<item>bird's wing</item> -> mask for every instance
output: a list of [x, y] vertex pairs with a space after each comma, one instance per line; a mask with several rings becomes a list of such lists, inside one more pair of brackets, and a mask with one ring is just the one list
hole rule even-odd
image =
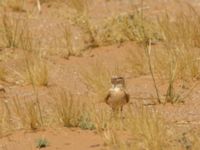
[[125, 94], [125, 97], [127, 104], [130, 100], [130, 95], [125, 91], [124, 90]]
[[104, 100], [105, 100], [106, 104], [108, 104], [108, 101], [111, 95], [110, 91], [109, 91]]

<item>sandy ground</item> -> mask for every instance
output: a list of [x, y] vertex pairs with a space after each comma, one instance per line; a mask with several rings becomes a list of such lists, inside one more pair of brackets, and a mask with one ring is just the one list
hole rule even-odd
[[48, 140], [48, 147], [44, 148], [47, 150], [60, 150], [69, 149], [78, 150], [82, 149], [95, 150], [99, 150], [103, 148], [103, 142], [100, 137], [99, 135], [92, 131], [86, 131], [78, 129], [70, 129], [64, 128], [58, 129], [60, 128], [52, 129], [54, 128], [50, 129], [41, 129], [41, 131], [34, 132], [30, 131], [18, 131], [15, 133], [7, 136], [3, 138], [1, 138], [0, 143], [0, 149], [3, 150], [7, 149], [10, 150], [20, 149], [23, 150], [31, 150], [36, 149], [36, 144], [38, 139], [44, 139], [44, 138]]
[[[83, 96], [88, 94], [88, 90], [82, 80], [80, 71], [91, 66], [93, 64], [98, 61], [111, 68], [117, 65], [124, 70], [126, 70], [128, 51], [132, 49], [138, 50], [139, 48], [135, 42], [127, 42], [120, 45], [115, 45], [96, 48], [86, 52], [80, 57], [70, 57], [68, 60], [61, 57], [54, 52], [47, 55], [46, 58], [50, 74], [48, 87], [38, 87], [39, 99], [43, 102], [53, 99], [50, 94], [54, 88], [61, 87], [68, 89], [76, 95]], [[70, 129], [66, 128], [45, 128], [35, 132], [31, 131], [16, 131], [0, 139], [0, 150], [34, 150], [36, 140], [42, 137], [47, 138], [48, 136], [49, 146], [44, 150], [99, 150], [105, 148], [103, 141], [95, 131], [88, 131], [74, 128]], [[127, 84], [127, 89], [131, 96], [131, 103], [138, 102], [146, 107], [153, 107], [162, 114], [167, 121], [171, 123], [177, 124], [182, 127], [188, 128], [199, 127], [200, 123], [200, 106], [199, 95], [200, 85], [198, 84], [189, 96], [185, 99], [185, 103], [180, 104], [152, 105], [145, 105], [152, 103], [155, 93], [151, 77], [147, 76], [135, 77], [131, 76], [129, 70], [122, 73], [125, 77]], [[0, 51], [0, 55], [4, 56], [2, 61], [0, 63], [7, 67], [8, 72], [13, 72], [12, 75], [8, 75], [7, 82], [1, 82], [1, 84], [5, 89], [7, 93], [1, 94], [1, 99], [11, 100], [17, 96], [22, 97], [27, 99], [34, 96], [32, 86], [23, 83], [20, 78], [18, 72], [12, 70], [21, 69], [20, 67], [23, 62], [21, 50], [1, 49]], [[43, 45], [49, 45], [55, 38], [60, 36], [57, 27], [58, 24], [63, 22], [61, 15], [66, 8], [62, 5], [50, 3], [51, 4], [43, 4], [43, 13], [32, 20], [31, 24], [34, 25], [32, 29], [40, 32], [39, 36], [47, 37], [42, 42]], [[91, 11], [95, 12], [90, 14], [94, 22], [98, 23], [98, 21], [104, 18], [111, 13], [109, 8], [113, 7], [112, 15], [131, 10], [132, 7], [122, 1], [111, 1], [106, 4], [99, 0], [91, 6]], [[162, 11], [163, 5], [168, 4], [168, 1], [164, 1], [158, 0], [154, 1], [146, 0], [145, 5], [152, 16], [158, 12]], [[187, 88], [192, 86], [200, 81], [195, 81], [185, 84], [186, 88], [182, 88], [177, 82], [177, 87], [183, 92], [187, 92]], [[161, 95], [164, 96], [166, 89], [166, 84], [158, 80], [158, 84], [161, 90]], [[190, 1], [197, 7], [199, 6], [199, 1]], [[167, 9], [173, 9], [173, 5], [166, 5]], [[140, 5], [140, 2], [136, 2], [136, 5]], [[98, 17], [97, 21], [94, 20]]]

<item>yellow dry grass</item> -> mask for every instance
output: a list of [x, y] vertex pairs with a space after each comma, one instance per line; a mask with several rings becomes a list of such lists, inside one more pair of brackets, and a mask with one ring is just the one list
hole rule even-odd
[[[108, 70], [102, 63], [96, 63], [88, 68], [88, 70], [81, 70], [83, 81], [88, 89], [91, 90], [92, 97], [87, 97], [90, 102], [80, 102], [80, 99], [70, 92], [62, 89], [54, 92], [52, 105], [46, 106], [49, 111], [44, 111], [44, 104], [41, 104], [38, 97], [37, 86], [47, 86], [49, 82], [48, 62], [37, 48], [33, 45], [33, 36], [27, 23], [22, 18], [14, 18], [6, 13], [3, 13], [1, 20], [1, 39], [3, 39], [2, 47], [23, 49], [24, 53], [24, 63], [25, 69], [24, 78], [33, 86], [35, 97], [34, 99], [22, 101], [18, 97], [12, 100], [0, 102], [0, 135], [4, 135], [9, 132], [20, 129], [37, 129], [41, 127], [52, 126], [79, 127], [83, 129], [96, 129], [102, 136], [107, 147], [114, 150], [127, 150], [136, 149], [155, 150], [172, 149], [176, 150], [184, 148], [187, 149], [187, 143], [179, 142], [179, 137], [172, 132], [176, 132], [155, 110], [141, 106], [129, 106], [124, 114], [124, 119], [117, 119], [111, 118], [110, 110], [103, 104], [96, 103], [103, 100], [110, 85], [110, 78], [114, 72]], [[91, 22], [88, 11], [89, 5], [87, 0], [70, 0], [68, 6], [72, 8], [77, 12], [71, 18], [72, 23], [82, 29], [82, 34], [89, 37], [86, 42], [86, 49], [93, 46], [108, 45], [130, 41], [136, 41], [145, 49], [139, 50], [131, 50], [127, 60], [131, 66], [132, 73], [137, 76], [149, 74], [162, 77], [160, 78], [168, 81], [168, 85], [166, 92], [165, 102], [177, 102], [179, 94], [175, 92], [174, 85], [177, 80], [186, 81], [193, 79], [199, 79], [199, 54], [200, 32], [199, 28], [200, 24], [200, 19], [199, 14], [192, 6], [187, 6], [186, 11], [182, 11], [173, 17], [168, 13], [159, 16], [157, 20], [150, 20], [143, 16], [143, 12], [135, 12], [132, 14], [122, 14], [109, 19], [96, 28]], [[63, 31], [66, 46], [66, 50], [62, 55], [67, 58], [72, 55], [77, 55], [72, 43], [73, 36], [71, 28], [65, 26]], [[199, 145], [199, 137], [194, 133], [189, 137], [182, 136], [181, 139], [186, 138], [193, 144], [191, 149], [198, 149]], [[23, 10], [24, 5], [19, 1], [12, 2], [12, 8], [16, 11]], [[0, 79], [4, 81], [5, 72], [0, 67]], [[148, 41], [156, 41], [151, 43], [154, 44], [160, 43], [161, 47], [153, 46]], [[150, 50], [147, 46], [152, 46]]]
[[19, 12], [23, 12], [25, 7], [26, 1], [24, 0], [2, 0], [2, 3], [1, 1], [0, 5], [2, 5], [5, 9], [6, 7], [12, 9], [14, 11]]
[[26, 81], [29, 81], [27, 82], [35, 85], [47, 86], [48, 84], [49, 79], [48, 72], [47, 62], [37, 54], [38, 55], [30, 56], [24, 56], [28, 58], [25, 58], [25, 67], [26, 71], [25, 76]]

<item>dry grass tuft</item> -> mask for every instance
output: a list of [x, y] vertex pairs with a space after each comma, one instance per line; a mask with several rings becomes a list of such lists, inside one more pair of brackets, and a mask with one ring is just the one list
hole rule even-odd
[[121, 43], [125, 41], [136, 41], [140, 43], [146, 42], [146, 39], [158, 40], [159, 38], [157, 33], [155, 24], [144, 17], [143, 17], [141, 12], [137, 12], [137, 11], [130, 14], [124, 13], [106, 20], [104, 24], [98, 28], [99, 31], [97, 35], [99, 43], [101, 43], [101, 45], [107, 45], [115, 43]]
[[96, 103], [95, 100], [89, 100], [93, 103], [89, 105], [89, 111], [93, 113], [90, 114], [91, 118], [91, 119], [95, 126], [95, 128], [97, 131], [97, 132], [101, 134], [104, 130], [105, 131], [110, 123], [111, 115], [111, 110], [105, 108], [105, 104], [104, 103], [100, 104], [101, 103]]
[[74, 9], [74, 11], [75, 9], [77, 13], [81, 14], [81, 15], [89, 13], [88, 12], [88, 10], [89, 0], [69, 0], [68, 2], [68, 6]]
[[[25, 128], [28, 127], [26, 128], [31, 128], [32, 125], [30, 125], [35, 123], [30, 123], [30, 120], [34, 120], [33, 119], [29, 119], [27, 118], [28, 116], [25, 110], [25, 106], [26, 106], [24, 101], [21, 100], [17, 97], [13, 99], [12, 103], [12, 107], [13, 113], [16, 115], [13, 115], [17, 118], [16, 121], [17, 119], [16, 123], [16, 127], [19, 129]], [[31, 118], [31, 116], [29, 117]]]
[[109, 88], [110, 84], [111, 72], [109, 72], [107, 68], [101, 63], [100, 62], [96, 62], [95, 64], [90, 67], [90, 68], [86, 70], [82, 70], [81, 75], [82, 73], [83, 80], [85, 83], [86, 87], [90, 90], [92, 90], [95, 95], [96, 98], [101, 98], [97, 101], [103, 101], [104, 98], [107, 93], [107, 91]]
[[6, 134], [11, 131], [12, 131], [11, 120], [11, 111], [8, 104], [8, 101], [2, 100], [0, 103], [0, 110], [1, 114], [0, 117], [1, 115], [0, 124], [0, 136], [2, 136]]
[[63, 25], [61, 26], [62, 30], [61, 28], [62, 31], [64, 47], [61, 52], [62, 57], [66, 58], [67, 59], [71, 56], [80, 56], [81, 54], [81, 50], [75, 49], [73, 43], [73, 34], [71, 29], [69, 25]]
[[30, 128], [34, 130], [39, 128], [40, 126], [41, 128], [42, 123], [40, 119], [41, 119], [40, 116], [40, 111], [36, 101], [27, 101], [29, 102], [25, 102], [25, 107], [27, 112], [26, 112], [28, 116], [28, 123], [30, 126]]
[[23, 32], [20, 30], [20, 26], [19, 24], [21, 23], [19, 18], [15, 18], [12, 16], [8, 14], [4, 13], [2, 15], [1, 25], [2, 29], [2, 38], [5, 44], [5, 47], [12, 48], [17, 48], [19, 47], [20, 39], [20, 34]]
[[4, 133], [4, 112], [6, 111], [3, 111], [2, 103], [1, 102], [0, 109], [0, 138]]
[[6, 71], [4, 67], [2, 66], [0, 66], [0, 80], [5, 81], [6, 79], [7, 72]]
[[25, 52], [25, 71], [26, 71], [25, 75], [25, 79], [30, 83], [33, 85], [39, 85], [46, 86], [48, 85], [49, 77], [47, 63], [41, 55], [40, 52], [28, 53]]
[[90, 48], [96, 47], [98, 46], [98, 42], [97, 41], [94, 27], [91, 22], [90, 20], [89, 11], [89, 4], [93, 1], [89, 0], [69, 0], [68, 2], [68, 6], [74, 10], [75, 10], [75, 14], [74, 15], [69, 17], [69, 19], [72, 25], [74, 25], [80, 28], [82, 32], [83, 42], [84, 40], [85, 46], [83, 48], [83, 50]]
[[200, 31], [198, 27], [200, 24], [200, 16], [199, 14], [192, 6], [188, 5], [184, 7], [184, 10], [183, 10], [174, 16], [173, 17], [166, 13], [166, 14], [160, 17], [159, 16], [158, 22], [161, 29], [161, 32], [164, 40], [166, 44], [167, 45], [174, 48], [174, 46], [181, 48], [185, 48], [198, 47], [200, 46], [199, 43], [200, 37], [199, 39]]
[[25, 11], [24, 7], [25, 9], [25, 2], [27, 1], [23, 0], [2, 0], [2, 3], [3, 7], [7, 7], [11, 9], [12, 11], [19, 12], [24, 12]]
[[64, 52], [63, 50], [63, 57], [67, 59], [69, 58], [69, 56], [77, 55], [74, 53], [72, 42], [72, 33], [69, 27], [65, 26], [64, 27], [64, 32], [63, 32], [66, 45], [66, 48]]
[[70, 93], [65, 92], [64, 90], [59, 90], [61, 91], [56, 92], [54, 98], [56, 101], [56, 110], [59, 121], [66, 127], [78, 127], [79, 123], [79, 120], [83, 111], [83, 107], [80, 103], [79, 101], [75, 100], [72, 94]]
[[128, 112], [126, 112], [125, 118], [122, 122], [123, 125], [122, 125], [120, 129], [119, 126], [113, 126], [108, 127], [102, 135], [105, 141], [105, 144], [111, 149], [123, 150], [140, 149], [161, 150], [164, 146], [167, 150], [171, 144], [170, 142], [171, 138], [170, 132], [169, 132], [165, 123], [161, 117], [155, 112], [151, 110], [145, 108], [139, 107], [131, 107], [130, 105]]
[[[29, 83], [36, 85], [40, 85], [47, 86], [48, 84], [48, 73], [47, 62], [44, 60], [40, 50], [39, 49], [34, 46], [36, 46], [34, 42], [33, 36], [29, 26], [29, 24], [27, 20], [29, 18], [25, 17], [23, 18], [17, 17], [11, 14], [3, 13], [2, 24], [3, 30], [1, 37], [2, 38], [4, 43], [3, 46], [10, 48], [18, 48], [23, 50], [24, 54], [24, 58], [25, 72], [27, 72], [22, 75]], [[2, 74], [3, 76], [3, 71]]]
[[163, 117], [160, 117], [158, 113], [154, 112], [153, 110], [149, 110], [144, 108], [136, 108], [134, 112], [132, 107], [132, 112], [129, 108], [130, 114], [130, 118], [127, 120], [130, 127], [131, 134], [136, 141], [135, 141], [134, 145], [139, 148], [150, 149], [156, 149], [154, 150], [162, 149], [163, 145], [166, 148], [169, 143], [167, 142], [170, 142], [170, 137], [168, 133], [166, 124], [162, 118]]
[[92, 121], [91, 122], [91, 117], [89, 111], [89, 107], [86, 103], [82, 102], [75, 97], [75, 96], [70, 93], [72, 92], [67, 92], [63, 89], [56, 90], [56, 91], [53, 97], [56, 101], [55, 107], [57, 114], [57, 121], [64, 125], [62, 126], [69, 127], [79, 127], [82, 129], [89, 129], [91, 130], [95, 128], [95, 127]]
[[37, 100], [27, 100], [19, 99], [19, 97], [17, 97], [10, 102], [10, 107], [12, 110], [13, 121], [16, 129], [30, 129], [35, 130], [39, 128], [43, 125], [43, 123], [41, 119], [42, 115], [40, 111], [41, 107]]
[[198, 56], [200, 52], [197, 48], [199, 48], [199, 37], [200, 33], [198, 27], [200, 24], [200, 17], [198, 12], [190, 5], [180, 4], [184, 8], [174, 16], [171, 16], [167, 13], [159, 17], [158, 22], [163, 40], [164, 47], [160, 52], [156, 51], [155, 54], [156, 56], [155, 61], [155, 65], [158, 71], [159, 72], [163, 72], [163, 76], [167, 75], [170, 80], [171, 72], [175, 72], [174, 78], [183, 80], [198, 79], [199, 77], [199, 60]]
[[15, 99], [7, 101], [2, 101], [0, 107], [1, 116], [0, 123], [0, 135], [5, 135], [11, 132], [12, 131], [23, 129], [30, 129], [34, 130], [39, 128], [42, 124], [41, 120], [38, 106], [36, 101], [32, 100], [29, 101], [25, 100], [23, 101], [17, 97]]
[[32, 36], [29, 28], [28, 19], [27, 17], [22, 17], [12, 14], [14, 13], [3, 12], [1, 16], [0, 26], [1, 28], [0, 37], [2, 41], [2, 43], [0, 43], [2, 47], [13, 48], [20, 48], [25, 49], [27, 45], [28, 43], [29, 45], [29, 50], [30, 48], [30, 44], [32, 44]]

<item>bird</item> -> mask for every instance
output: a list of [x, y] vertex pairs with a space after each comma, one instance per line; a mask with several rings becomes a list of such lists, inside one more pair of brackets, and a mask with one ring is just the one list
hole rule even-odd
[[105, 98], [105, 100], [106, 104], [107, 104], [112, 108], [113, 112], [117, 112], [121, 111], [122, 113], [123, 109], [123, 106], [129, 102], [130, 97], [126, 90], [125, 85], [125, 81], [124, 77], [118, 76], [112, 76], [111, 78], [111, 82], [112, 86], [109, 90]]

